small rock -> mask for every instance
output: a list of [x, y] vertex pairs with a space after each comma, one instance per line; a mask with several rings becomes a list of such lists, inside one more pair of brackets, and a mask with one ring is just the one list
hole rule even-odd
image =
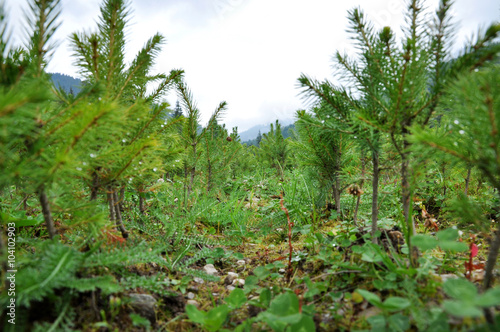
[[453, 274], [441, 274], [437, 276], [440, 277], [443, 283], [450, 279], [457, 279], [458, 277], [457, 275]]
[[201, 278], [197, 277], [196, 277], [192, 280], [195, 280], [193, 281], [199, 284], [204, 284], [205, 281]]
[[238, 276], [238, 274], [234, 272], [228, 272], [228, 276], [234, 276], [234, 278], [237, 278]]
[[235, 287], [231, 285], [227, 285], [226, 288], [228, 291], [232, 291], [237, 287]]
[[207, 274], [211, 275], [216, 276], [218, 275], [218, 271], [215, 268], [213, 264], [208, 264], [204, 266], [204, 270]]
[[235, 286], [244, 286], [245, 284], [245, 280], [243, 279], [235, 279], [232, 284]]
[[227, 285], [231, 285], [234, 281], [237, 278], [233, 275], [229, 275], [229, 273], [224, 280], [224, 284]]
[[216, 297], [219, 296], [219, 293], [212, 293], [212, 296]]
[[196, 300], [189, 300], [185, 302], [187, 303], [185, 304], [190, 304], [196, 306], [198, 309], [200, 305], [199, 304]]
[[131, 300], [131, 306], [136, 313], [143, 317], [148, 319], [153, 325], [156, 323], [156, 312], [155, 314], [156, 299], [152, 296], [148, 294], [131, 293], [129, 296]]
[[278, 272], [281, 274], [283, 274], [287, 271], [283, 268], [281, 268], [281, 270], [280, 268]]
[[235, 263], [239, 266], [244, 266], [246, 264], [245, 260], [239, 260]]
[[186, 298], [190, 299], [194, 299], [195, 295], [194, 293], [190, 292], [189, 291], [186, 295]]

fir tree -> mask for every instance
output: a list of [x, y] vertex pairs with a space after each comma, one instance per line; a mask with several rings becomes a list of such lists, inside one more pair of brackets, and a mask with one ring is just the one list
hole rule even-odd
[[284, 175], [284, 171], [287, 165], [288, 159], [289, 148], [288, 147], [288, 142], [283, 136], [281, 132], [281, 125], [277, 119], [275, 125], [271, 124], [269, 132], [262, 135], [262, 139], [259, 144], [259, 156], [262, 161], [267, 163], [273, 168], [275, 168], [280, 179], [283, 181]]

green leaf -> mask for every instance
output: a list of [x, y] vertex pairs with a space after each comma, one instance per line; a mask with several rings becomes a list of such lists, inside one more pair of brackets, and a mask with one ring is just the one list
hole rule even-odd
[[400, 313], [398, 313], [394, 315], [391, 315], [388, 319], [389, 326], [391, 331], [402, 331], [400, 332], [408, 331], [410, 328], [410, 322], [409, 317], [405, 316]]
[[364, 297], [367, 301], [373, 305], [378, 307], [381, 308], [382, 303], [380, 297], [377, 295], [369, 291], [362, 289], [358, 289], [354, 292], [356, 292]]
[[227, 305], [222, 305], [217, 307], [216, 307], [209, 311], [206, 316], [205, 318], [204, 327], [209, 331], [219, 331], [221, 327], [224, 323], [226, 320], [228, 315], [231, 310], [230, 309]]
[[481, 317], [483, 313], [480, 309], [473, 304], [469, 302], [461, 301], [453, 301], [447, 300], [443, 302], [443, 308], [450, 314], [454, 316], [461, 317]]
[[199, 311], [194, 305], [190, 304], [187, 304], [185, 308], [186, 313], [191, 321], [195, 322], [196, 323], [203, 324], [205, 323], [206, 313], [202, 311]]
[[237, 309], [241, 307], [247, 300], [247, 298], [243, 290], [239, 288], [235, 288], [225, 299], [226, 303], [233, 309]]
[[261, 291], [259, 299], [261, 304], [265, 307], [269, 307], [271, 299], [271, 293], [270, 289], [266, 288]]
[[416, 246], [421, 250], [424, 251], [428, 250], [433, 249], [437, 246], [438, 242], [436, 239], [428, 235], [420, 235], [420, 234], [411, 237], [411, 243]]
[[452, 241], [441, 241], [440, 240], [439, 245], [442, 250], [456, 252], [463, 252], [468, 250], [469, 248], [466, 244], [462, 242]]
[[455, 241], [458, 237], [458, 231], [457, 229], [449, 228], [444, 230], [443, 230], [436, 233], [436, 235], [440, 242], [443, 241]]
[[286, 292], [286, 293], [278, 295], [271, 303], [269, 310], [269, 312], [278, 316], [282, 317], [295, 314], [299, 312], [299, 302], [297, 297], [294, 293]]
[[476, 299], [475, 304], [482, 307], [487, 307], [496, 306], [500, 305], [500, 287], [499, 287], [487, 290], [484, 294], [482, 294]]
[[296, 323], [291, 325], [290, 328], [291, 332], [307, 332], [314, 331], [316, 330], [314, 322], [312, 318], [306, 315], [302, 314], [300, 321]]
[[400, 297], [389, 297], [383, 302], [382, 309], [392, 312], [406, 309], [407, 308], [411, 305], [411, 303], [408, 299]]
[[233, 253], [233, 257], [237, 259], [238, 260], [242, 260], [244, 259], [244, 255], [241, 253], [235, 252], [237, 253]]
[[[368, 249], [362, 253], [362, 255], [361, 259], [364, 261], [372, 263], [379, 262], [383, 260], [381, 256], [376, 252], [371, 249]], [[369, 247], [364, 247], [367, 248]]]
[[384, 316], [380, 315], [375, 315], [377, 316], [374, 316], [367, 318], [367, 320], [370, 324], [372, 328], [372, 331], [382, 332], [386, 331], [386, 320]]
[[147, 327], [151, 324], [149, 320], [137, 314], [133, 313], [132, 313], [128, 316], [131, 318], [133, 327], [134, 326], [138, 326]]
[[253, 276], [248, 276], [245, 280], [245, 285], [243, 289], [245, 293], [246, 294], [247, 294], [257, 287], [257, 286], [259, 279], [255, 276], [251, 275]]
[[470, 282], [465, 279], [459, 278], [454, 279], [450, 279], [446, 281], [443, 285], [443, 289], [446, 294], [452, 298], [459, 300], [472, 303], [475, 299], [478, 293], [476, 286]]
[[[288, 323], [280, 319], [282, 318], [280, 317], [272, 314], [267, 311], [259, 314], [258, 317], [261, 320], [267, 323], [272, 330], [280, 332], [284, 331]], [[298, 316], [297, 322], [301, 319], [298, 313], [297, 315]]]
[[253, 272], [260, 280], [264, 279], [268, 276], [270, 275], [270, 271], [264, 267], [262, 266], [257, 266], [253, 271]]

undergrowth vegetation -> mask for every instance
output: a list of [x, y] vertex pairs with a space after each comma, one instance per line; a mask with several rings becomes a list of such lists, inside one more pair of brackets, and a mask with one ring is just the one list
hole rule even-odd
[[[185, 331], [492, 331], [500, 329], [500, 286], [498, 282], [500, 162], [500, 111], [499, 24], [493, 24], [455, 54], [450, 51], [452, 28], [449, 16], [451, 1], [442, 0], [432, 19], [424, 15], [424, 1], [407, 0], [406, 23], [400, 40], [389, 27], [377, 32], [359, 8], [348, 13], [356, 54], [335, 56], [340, 85], [302, 75], [297, 84], [310, 107], [297, 111], [294, 135], [285, 140], [278, 120], [257, 147], [242, 145], [236, 127], [230, 131], [218, 122], [231, 106], [221, 101], [207, 124], [200, 124], [200, 111], [180, 69], [154, 75], [153, 67], [165, 38], [158, 34], [150, 38], [130, 64], [125, 64], [125, 31], [130, 13], [127, 0], [103, 0], [96, 31], [71, 34], [75, 62], [86, 81], [77, 95], [54, 87], [45, 69], [54, 46], [53, 33], [58, 28], [59, 0], [32, 0], [27, 24], [28, 44], [14, 48], [10, 44], [7, 18], [0, 12], [0, 245], [2, 270], [1, 323], [5, 331], [133, 331], [138, 330]], [[181, 114], [175, 114], [163, 97], [168, 91], [177, 90]]]

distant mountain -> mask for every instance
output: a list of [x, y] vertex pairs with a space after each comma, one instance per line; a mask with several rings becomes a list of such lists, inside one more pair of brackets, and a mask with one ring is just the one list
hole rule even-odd
[[68, 75], [63, 74], [59, 73], [52, 73], [51, 76], [53, 82], [56, 87], [64, 89], [67, 93], [71, 92], [76, 95], [81, 90], [82, 82], [81, 80]]
[[[257, 125], [247, 130], [240, 133], [239, 134], [240, 137], [242, 142], [243, 142], [255, 139], [258, 136], [259, 130], [261, 134], [262, 134], [266, 133], [270, 131], [270, 124], [266, 124], [268, 125]], [[294, 121], [290, 119], [286, 119], [288, 120], [279, 120], [282, 127], [284, 130], [284, 127], [294, 123]], [[274, 124], [274, 120], [272, 123]]]
[[270, 128], [270, 127], [269, 123], [268, 125], [257, 125], [243, 132], [239, 133], [242, 142], [248, 141], [254, 139], [258, 136], [259, 130], [261, 134], [263, 134], [269, 132]]
[[[248, 131], [252, 130], [251, 134], [255, 128], [257, 129], [257, 133], [255, 134], [254, 138], [248, 139], [241, 139], [242, 143], [247, 144], [247, 146], [249, 146], [253, 145], [258, 146], [257, 141], [257, 136], [260, 128], [261, 135], [270, 131], [270, 124], [266, 126], [262, 125], [256, 126], [244, 132], [245, 133], [250, 132]], [[282, 134], [284, 138], [288, 138], [292, 135], [292, 131], [295, 129], [295, 125], [296, 124], [292, 123], [290, 124], [285, 126], [284, 127], [282, 123]], [[285, 123], [290, 123], [290, 121], [285, 121]], [[241, 138], [241, 133], [240, 136]]]

